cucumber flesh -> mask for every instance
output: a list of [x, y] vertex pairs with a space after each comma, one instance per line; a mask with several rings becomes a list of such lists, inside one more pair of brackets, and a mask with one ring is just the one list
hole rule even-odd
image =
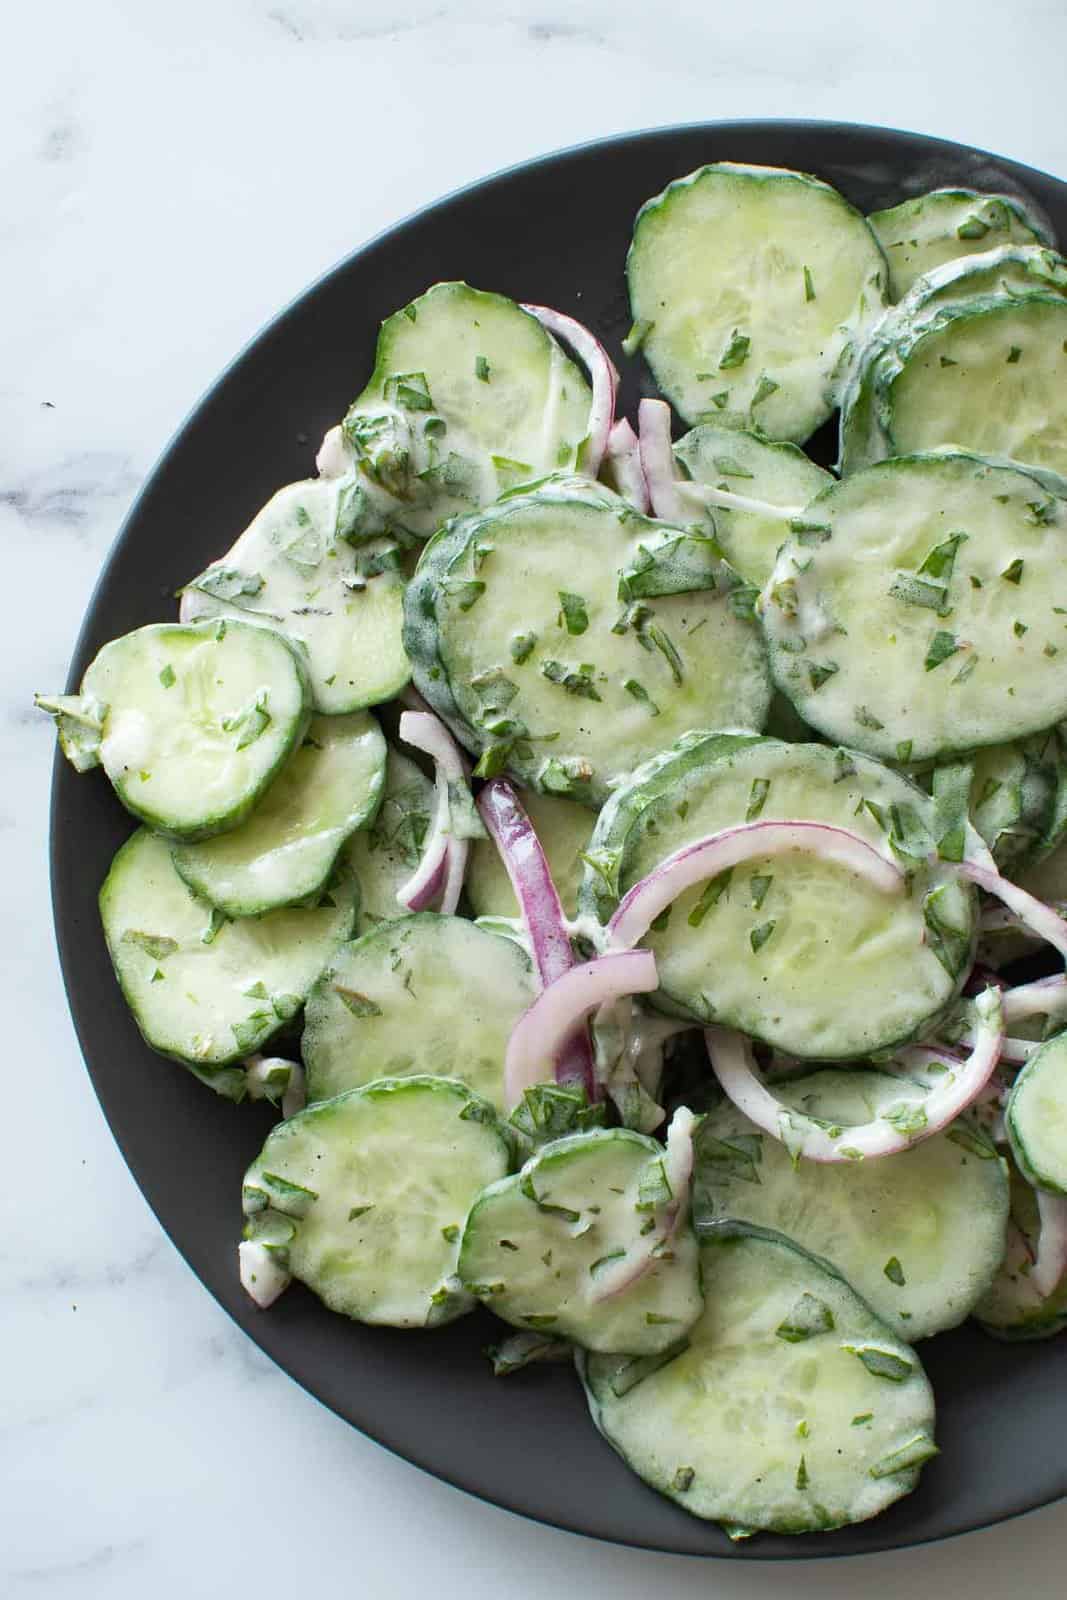
[[387, 756], [384, 788], [378, 813], [370, 826], [353, 834], [343, 853], [360, 885], [360, 928], [362, 932], [382, 921], [393, 920], [408, 914], [397, 900], [397, 893], [419, 864], [423, 844], [431, 825], [434, 809], [434, 784], [411, 759], [389, 746]]
[[916, 1486], [921, 1464], [933, 1455], [934, 1399], [919, 1359], [834, 1270], [779, 1235], [742, 1225], [721, 1225], [706, 1236], [700, 1251], [707, 1292], [703, 1314], [680, 1354], [641, 1377], [624, 1358], [597, 1355], [580, 1358], [579, 1366], [594, 1422], [607, 1440], [640, 1477], [694, 1515], [745, 1529], [795, 1534], [822, 1531], [872, 1517]]
[[[783, 1144], [766, 1137], [728, 1100], [706, 1117], [697, 1135], [692, 1204], [697, 1226], [729, 1218], [774, 1228], [814, 1254], [830, 1261], [898, 1337], [912, 1342], [960, 1324], [990, 1287], [1001, 1262], [1009, 1199], [1007, 1167], [969, 1128], [934, 1136], [896, 1157], [836, 1166], [804, 1161], [794, 1164]], [[882, 1107], [900, 1100], [901, 1083], [883, 1073], [853, 1067], [845, 1071], [821, 1070], [775, 1084], [775, 1094], [786, 1104], [844, 1127], [874, 1119]]]
[[[589, 808], [567, 799], [526, 790], [521, 795], [522, 805], [529, 815], [544, 851], [566, 915], [573, 918], [576, 914], [578, 889], [584, 870], [584, 859], [596, 818]], [[492, 840], [472, 841], [465, 881], [466, 894], [476, 917], [513, 918], [519, 916], [519, 908], [500, 854]]]
[[520, 1015], [532, 1004], [537, 992], [529, 959], [517, 943], [488, 932], [463, 919], [432, 913], [422, 913], [383, 923], [341, 949], [308, 996], [302, 1045], [309, 1101], [322, 1100], [377, 1078], [421, 1074], [460, 1079], [498, 1109], [504, 1109], [503, 1066], [508, 1038]]
[[1067, 543], [1067, 502], [1047, 494], [1029, 474], [967, 455], [946, 453], [889, 460], [847, 478], [812, 501], [804, 516], [822, 529], [814, 543], [798, 533], [784, 547], [759, 605], [773, 676], [804, 719], [827, 737], [883, 758], [917, 761], [999, 743], [1047, 728], [1067, 714], [1067, 585], [1063, 558]]
[[408, 1328], [440, 1325], [473, 1308], [473, 1300], [459, 1292], [455, 1271], [460, 1227], [478, 1191], [508, 1171], [509, 1146], [490, 1109], [456, 1081], [410, 1076], [402, 1080], [385, 1079], [311, 1107], [275, 1127], [243, 1180], [248, 1239], [265, 1235], [282, 1240], [283, 1264], [332, 1309], [360, 1322]]
[[279, 635], [241, 624], [186, 626], [151, 624], [106, 644], [86, 670], [81, 694], [105, 708], [98, 756], [122, 804], [151, 827], [176, 839], [201, 839], [235, 828], [246, 818], [304, 736], [310, 713], [307, 676], [297, 655]]
[[374, 373], [346, 417], [343, 428], [349, 449], [398, 497], [397, 519], [418, 537], [427, 537], [449, 517], [492, 503], [500, 493], [555, 471], [577, 469], [588, 425], [591, 397], [585, 378], [536, 319], [510, 299], [457, 282], [440, 282], [385, 320], [380, 331]]
[[886, 265], [878, 243], [863, 217], [833, 188], [809, 176], [781, 169], [717, 163], [677, 180], [643, 206], [637, 217], [627, 263], [631, 312], [644, 354], [661, 390], [688, 422], [721, 420], [744, 429], [757, 425], [768, 438], [803, 442], [834, 410], [850, 352], [883, 309]]
[[162, 1054], [180, 1060], [221, 1093], [240, 1100], [245, 1092], [245, 1070], [221, 1071], [259, 1051], [298, 1012], [311, 985], [351, 930], [356, 916], [356, 886], [348, 873], [338, 873], [318, 906], [281, 909], [260, 917], [229, 921], [189, 890], [174, 868], [168, 843], [142, 828], [117, 852], [100, 893], [100, 909], [107, 946], [124, 996], [147, 1043]]
[[351, 499], [360, 489], [352, 475], [295, 483], [278, 491], [224, 556], [192, 580], [182, 593], [181, 614], [183, 622], [222, 617], [242, 619], [279, 630], [296, 643], [306, 656], [315, 710], [331, 715], [355, 711], [388, 699], [403, 688], [411, 674], [401, 639], [403, 580], [401, 556], [396, 542], [386, 538], [350, 544], [344, 535], [349, 526]]
[[962, 189], [939, 189], [871, 214], [868, 220], [882, 247], [889, 265], [891, 298], [899, 301], [919, 277], [949, 261], [995, 250], [1010, 244], [1027, 245], [1052, 243], [1045, 228], [1017, 199]]
[[1005, 1121], [1013, 1154], [1023, 1176], [1035, 1187], [1057, 1194], [1067, 1194], [1067, 1034], [1060, 1033], [1047, 1041], [1029, 1058], [1013, 1084], [1008, 1100]]
[[815, 496], [833, 482], [832, 476], [792, 444], [770, 442], [747, 432], [702, 423], [678, 441], [673, 450], [693, 481], [722, 493], [764, 503], [766, 510], [737, 509], [714, 502], [704, 516], [730, 563], [746, 581], [762, 588], [773, 569], [777, 551], [789, 535], [790, 523]]
[[[758, 728], [766, 715], [769, 693], [760, 637], [746, 613], [751, 594], [715, 556], [710, 540], [693, 538], [645, 518], [602, 486], [566, 479], [548, 483], [535, 492], [504, 499], [486, 512], [445, 527], [427, 546], [405, 598], [405, 635], [419, 689], [470, 750], [481, 753], [480, 775], [507, 769], [521, 784], [597, 806], [616, 783], [653, 751], [691, 727], [729, 720]], [[625, 574], [631, 598], [619, 600]], [[662, 592], [677, 583], [685, 592]]]
[[696, 1241], [687, 1219], [679, 1225], [665, 1250], [632, 1286], [603, 1299], [596, 1299], [596, 1274], [640, 1244], [641, 1230], [651, 1219], [642, 1185], [651, 1174], [662, 1173], [663, 1146], [626, 1128], [577, 1134], [546, 1145], [525, 1164], [520, 1173], [492, 1185], [476, 1200], [464, 1229], [458, 1269], [461, 1281], [499, 1316], [519, 1328], [543, 1329], [592, 1349], [642, 1354], [658, 1352], [676, 1343], [700, 1314], [701, 1298]]
[[173, 852], [174, 865], [190, 888], [230, 917], [246, 917], [302, 901], [323, 889], [346, 839], [375, 816], [383, 788], [386, 752], [385, 740], [373, 718], [365, 712], [346, 716], [314, 718], [303, 741], [248, 820], [227, 834], [198, 844], [178, 845]]
[[656, 955], [661, 987], [654, 1003], [698, 1022], [720, 1021], [801, 1058], [853, 1060], [930, 1031], [950, 1004], [970, 964], [975, 924], [975, 896], [956, 881], [952, 868], [933, 859], [935, 822], [932, 802], [904, 778], [857, 752], [723, 735], [692, 736], [652, 762], [606, 805], [593, 835], [582, 893], [582, 910], [605, 921], [623, 894], [675, 850], [748, 819], [821, 821], [852, 830], [883, 852], [889, 835], [910, 852], [914, 878], [909, 896], [888, 898], [840, 867], [801, 853], [747, 866], [681, 894], [643, 941]]

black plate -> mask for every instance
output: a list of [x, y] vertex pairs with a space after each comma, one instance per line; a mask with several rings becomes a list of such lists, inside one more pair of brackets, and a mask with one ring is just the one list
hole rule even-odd
[[[941, 1457], [924, 1470], [920, 1489], [874, 1522], [824, 1536], [760, 1539], [738, 1546], [641, 1484], [595, 1434], [573, 1375], [552, 1368], [494, 1381], [483, 1353], [490, 1319], [474, 1316], [427, 1336], [360, 1327], [330, 1314], [298, 1284], [267, 1314], [257, 1313], [238, 1286], [235, 1253], [240, 1224], [239, 1182], [272, 1120], [260, 1107], [231, 1107], [143, 1045], [112, 976], [97, 918], [96, 891], [131, 824], [100, 774], [79, 778], [58, 758], [53, 785], [52, 880], [59, 949], [76, 1028], [99, 1099], [133, 1174], [170, 1237], [209, 1290], [260, 1346], [313, 1394], [377, 1441], [444, 1479], [504, 1507], [577, 1532], [647, 1548], [748, 1560], [825, 1556], [901, 1547], [986, 1525], [1067, 1494], [1067, 1399], [1062, 1350], [1043, 1344], [1004, 1348], [970, 1327], [927, 1343], [922, 1352], [939, 1400]], [[790, 166], [818, 173], [867, 210], [938, 184], [958, 182], [1026, 193], [1044, 209], [1061, 239], [1067, 238], [1067, 184], [965, 147], [883, 129], [785, 121], [710, 124], [636, 134], [564, 152], [515, 169], [445, 199], [364, 246], [305, 293], [258, 336], [195, 408], [144, 487], [113, 548], [88, 611], [71, 667], [71, 688], [103, 642], [150, 620], [172, 618], [177, 586], [224, 550], [276, 487], [310, 473], [316, 441], [341, 414], [370, 370], [378, 321], [436, 279], [457, 278], [573, 313], [597, 330], [625, 372], [621, 402], [632, 417], [641, 379], [618, 349], [629, 322], [622, 267], [635, 210], [669, 180], [713, 159]]]

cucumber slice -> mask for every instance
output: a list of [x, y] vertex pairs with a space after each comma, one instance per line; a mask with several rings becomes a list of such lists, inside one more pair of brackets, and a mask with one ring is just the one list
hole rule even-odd
[[774, 678], [805, 720], [826, 736], [884, 758], [915, 761], [1002, 742], [1048, 727], [1067, 714], [1067, 583], [1063, 560], [1067, 544], [1067, 502], [1049, 495], [1027, 473], [962, 454], [938, 454], [887, 461], [846, 479], [815, 499], [804, 514], [818, 533], [796, 534], [784, 547], [759, 605]]
[[297, 655], [278, 634], [240, 624], [188, 626], [152, 624], [106, 644], [86, 670], [81, 694], [104, 709], [98, 756], [123, 806], [157, 831], [179, 840], [200, 840], [236, 827], [246, 818], [304, 736], [309, 720], [308, 678]]
[[872, 214], [867, 218], [889, 262], [890, 298], [899, 300], [920, 276], [947, 262], [1001, 248], [1008, 244], [1052, 244], [1051, 238], [1041, 221], [1018, 199], [964, 189], [938, 189]]
[[917, 1355], [891, 1331], [833, 1269], [779, 1235], [741, 1225], [719, 1225], [706, 1236], [700, 1253], [708, 1291], [703, 1314], [682, 1352], [649, 1372], [623, 1357], [589, 1356], [578, 1360], [593, 1419], [606, 1440], [641, 1478], [696, 1516], [743, 1528], [794, 1534], [827, 1530], [874, 1516], [917, 1485], [921, 1464], [934, 1455], [934, 1396]]
[[623, 1128], [577, 1134], [546, 1145], [526, 1162], [520, 1173], [490, 1186], [473, 1205], [463, 1232], [458, 1271], [462, 1283], [504, 1320], [520, 1328], [545, 1329], [591, 1349], [649, 1354], [674, 1345], [700, 1315], [701, 1299], [697, 1244], [687, 1220], [676, 1229], [669, 1246], [631, 1287], [599, 1300], [595, 1298], [597, 1273], [640, 1243], [640, 1231], [651, 1219], [645, 1193], [650, 1177], [662, 1176], [663, 1146], [645, 1136]]
[[423, 1074], [459, 1079], [499, 1109], [503, 1109], [503, 1066], [507, 1042], [516, 1020], [532, 1004], [537, 992], [529, 959], [517, 943], [485, 931], [464, 919], [423, 912], [380, 925], [339, 951], [308, 997], [302, 1046], [309, 1101], [319, 1101], [378, 1078]]
[[459, 1291], [455, 1273], [460, 1227], [477, 1193], [509, 1170], [509, 1146], [489, 1107], [454, 1080], [417, 1076], [382, 1080], [311, 1107], [275, 1127], [245, 1177], [243, 1191], [248, 1239], [267, 1234], [282, 1241], [283, 1264], [331, 1309], [364, 1323], [410, 1328], [441, 1325], [472, 1309], [473, 1301]]
[[1043, 1296], [1033, 1283], [1031, 1277], [1034, 1247], [1040, 1232], [1040, 1220], [1035, 1192], [1010, 1161], [1011, 1214], [1002, 1264], [991, 1288], [975, 1308], [974, 1315], [987, 1334], [1007, 1342], [1027, 1342], [1051, 1337], [1067, 1328], [1067, 1277], [1050, 1296]]
[[450, 524], [427, 545], [405, 600], [405, 637], [419, 689], [471, 750], [481, 752], [479, 775], [508, 769], [523, 785], [597, 806], [616, 783], [651, 752], [692, 726], [730, 720], [759, 728], [766, 714], [770, 693], [759, 635], [746, 614], [751, 593], [715, 556], [713, 543], [646, 519], [609, 490], [584, 480], [561, 479], [500, 502], [483, 514]]
[[968, 255], [927, 272], [917, 279], [896, 308], [883, 319], [870, 343], [886, 346], [908, 328], [910, 320], [948, 302], [955, 303], [998, 295], [1002, 296], [1023, 295], [1034, 290], [1049, 291], [1062, 295], [1067, 293], [1067, 260], [1056, 251], [1035, 245], [1015, 245], [995, 248], [984, 254]]
[[842, 420], [842, 469], [848, 474], [878, 459], [946, 447], [1010, 459], [1063, 476], [1067, 471], [1067, 403], [1062, 399], [1067, 368], [1067, 302], [1061, 294], [1037, 291], [945, 302], [907, 321], [899, 336], [867, 362], [850, 392]]
[[623, 894], [675, 850], [747, 819], [820, 821], [851, 829], [882, 850], [888, 834], [915, 874], [907, 897], [886, 897], [842, 868], [803, 854], [754, 863], [681, 895], [642, 941], [656, 954], [661, 986], [654, 1004], [700, 1022], [724, 1022], [799, 1058], [854, 1060], [931, 1030], [952, 1002], [971, 962], [977, 897], [934, 857], [935, 819], [932, 801], [899, 775], [857, 752], [726, 735], [694, 735], [644, 768], [604, 807], [591, 843], [581, 900], [583, 910], [605, 922]]
[[659, 387], [688, 422], [722, 419], [741, 427], [757, 426], [768, 438], [804, 441], [834, 410], [849, 354], [883, 310], [887, 267], [876, 238], [859, 212], [829, 185], [806, 175], [781, 169], [717, 163], [672, 183], [638, 212], [626, 267], [635, 333]]
[[[743, 430], [732, 430], [712, 424], [700, 424], [674, 445], [675, 454], [694, 482], [735, 497], [762, 504], [765, 509], [733, 507], [715, 502], [707, 508], [706, 521], [728, 560], [746, 581], [762, 587], [772, 571], [778, 549], [789, 535], [791, 522], [816, 495], [833, 483], [832, 476], [809, 459], [798, 447], [787, 443], [771, 443]], [[774, 514], [773, 507], [783, 508], [780, 514]]]
[[360, 885], [360, 929], [408, 915], [397, 899], [397, 891], [410, 877], [421, 857], [423, 843], [431, 824], [434, 808], [434, 784], [413, 761], [389, 746], [386, 763], [385, 782], [380, 807], [372, 825], [351, 836], [344, 854]]
[[1013, 1155], [1024, 1178], [1035, 1187], [1059, 1194], [1067, 1194], [1067, 1034], [1059, 1033], [1043, 1044], [1026, 1062], [1015, 1081], [1008, 1098], [1005, 1121]]
[[[707, 1116], [696, 1137], [692, 1211], [697, 1226], [731, 1218], [775, 1229], [813, 1253], [830, 1260], [879, 1317], [902, 1339], [915, 1341], [960, 1324], [991, 1285], [1001, 1263], [1009, 1201], [1007, 1166], [969, 1127], [930, 1138], [898, 1156], [848, 1165], [793, 1162], [784, 1145], [764, 1135], [728, 1100]], [[775, 1085], [775, 1094], [786, 1103], [826, 1121], [847, 1126], [874, 1119], [882, 1106], [900, 1101], [900, 1080], [883, 1073], [853, 1068], [844, 1071], [824, 1069]]]
[[258, 1051], [298, 1012], [310, 987], [353, 928], [358, 890], [347, 872], [338, 873], [318, 906], [277, 910], [261, 917], [229, 921], [192, 893], [174, 869], [169, 844], [141, 828], [117, 852], [100, 892], [100, 911], [108, 949], [125, 998], [148, 1045], [192, 1068], [196, 1075], [229, 1098], [241, 1099], [245, 1092], [244, 1068], [225, 1069]]
[[324, 714], [346, 713], [374, 705], [400, 692], [411, 674], [401, 639], [403, 577], [397, 544], [386, 539], [350, 544], [345, 537], [358, 484], [352, 475], [295, 483], [278, 491], [222, 559], [192, 580], [182, 593], [182, 621], [231, 616], [278, 629], [301, 646], [306, 655], [315, 709]]
[[[526, 790], [521, 795], [522, 805], [529, 815], [544, 851], [566, 915], [571, 918], [576, 914], [578, 891], [584, 868], [584, 858], [595, 823], [595, 816], [587, 807], [570, 800]], [[519, 916], [519, 908], [498, 850], [492, 840], [472, 841], [465, 881], [466, 895], [477, 917], [513, 918]]]
[[1030, 738], [976, 752], [970, 794], [970, 818], [1003, 871], [1013, 875], [1048, 852], [1062, 834], [1064, 805], [1067, 800], [1067, 771], [1062, 730], [1055, 728]]
[[372, 377], [344, 419], [343, 430], [348, 447], [367, 473], [402, 501], [398, 517], [418, 537], [427, 537], [448, 518], [491, 503], [502, 492], [555, 471], [579, 467], [592, 398], [585, 379], [535, 317], [504, 296], [475, 289], [460, 281], [437, 283], [382, 323]]
[[304, 900], [323, 889], [346, 839], [376, 814], [384, 782], [386, 743], [376, 722], [365, 712], [344, 717], [314, 718], [302, 743], [251, 816], [236, 830], [199, 844], [178, 845], [173, 852], [174, 866], [190, 888], [231, 918], [250, 916]]

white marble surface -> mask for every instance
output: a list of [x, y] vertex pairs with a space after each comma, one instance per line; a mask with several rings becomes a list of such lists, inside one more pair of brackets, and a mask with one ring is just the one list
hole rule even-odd
[[613, 1596], [725, 1597], [895, 1595], [899, 1588], [949, 1600], [1021, 1589], [1036, 1600], [1064, 1594], [1067, 1504], [942, 1548], [828, 1566], [735, 1569], [612, 1549], [524, 1523], [434, 1482], [347, 1429], [270, 1365], [201, 1289], [148, 1212], [110, 1139], [81, 1066], [57, 972], [48, 905], [45, 846], [51, 730], [28, 709], [33, 688], [58, 686], [92, 583], [120, 519], [166, 438], [217, 370], [278, 306], [361, 239], [440, 193], [514, 160], [628, 127], [719, 116], [812, 115], [898, 124], [969, 141], [1067, 175], [1062, 79], [1067, 26], [1062, 0], [1018, 0], [1010, 15], [987, 0], [898, 0], [891, 6], [765, 0], [759, 7], [667, 0], [643, 7], [594, 0], [411, 0], [394, 11], [366, 0], [38, 0], [6, 11], [0, 60], [0, 525], [7, 590], [0, 711], [0, 844], [6, 913], [0, 924], [7, 1006], [0, 1254], [0, 1593], [4, 1596], [221, 1596], [235, 1589], [300, 1596], [303, 1586], [368, 1597]]

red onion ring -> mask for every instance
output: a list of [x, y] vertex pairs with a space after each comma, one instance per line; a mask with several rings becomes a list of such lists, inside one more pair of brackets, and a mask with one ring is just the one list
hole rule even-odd
[[628, 419], [620, 418], [613, 426], [608, 438], [606, 453], [606, 461], [612, 470], [617, 491], [639, 511], [647, 515], [651, 510], [651, 503], [641, 458], [640, 443]]
[[1049, 906], [1002, 876], [995, 868], [971, 859], [965, 859], [957, 865], [959, 874], [999, 900], [1014, 914], [1023, 925], [1043, 941], [1049, 943], [1067, 959], [1067, 923]]
[[458, 745], [445, 725], [432, 712], [405, 712], [400, 717], [399, 734], [403, 742], [430, 755], [435, 763], [436, 804], [433, 824], [419, 864], [412, 876], [397, 890], [397, 900], [405, 909], [414, 912], [427, 910], [437, 902], [439, 912], [453, 915], [458, 904], [465, 874], [469, 845], [466, 839], [457, 838], [451, 830], [450, 782], [467, 783], [469, 769]]
[[687, 514], [676, 486], [677, 471], [671, 441], [671, 411], [666, 402], [647, 398], [640, 401], [638, 411], [638, 432], [641, 462], [653, 515], [670, 523], [686, 522]]
[[618, 375], [604, 347], [591, 331], [575, 319], [550, 308], [527, 303], [520, 308], [535, 318], [552, 336], [571, 348], [588, 370], [592, 392], [584, 460], [580, 469], [595, 478], [604, 458], [614, 420]]
[[1036, 1190], [1036, 1196], [1040, 1220], [1040, 1229], [1030, 1275], [1031, 1282], [1042, 1298], [1048, 1298], [1056, 1290], [1067, 1271], [1067, 1197]]

